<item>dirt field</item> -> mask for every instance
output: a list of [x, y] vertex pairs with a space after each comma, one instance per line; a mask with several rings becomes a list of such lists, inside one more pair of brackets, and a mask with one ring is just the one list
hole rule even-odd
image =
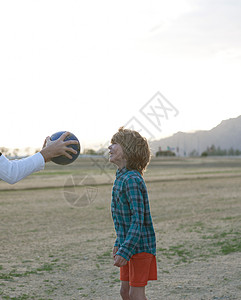
[[[49, 164], [44, 171], [33, 175], [13, 186], [0, 182], [1, 235], [0, 256], [0, 299], [72, 299], [114, 300], [119, 299], [119, 270], [113, 266], [111, 255], [115, 235], [110, 212], [111, 190], [115, 172], [103, 159], [79, 159], [75, 164], [63, 167]], [[153, 220], [157, 239], [158, 281], [148, 283], [146, 291], [149, 300], [167, 300], [186, 299], [190, 300], [241, 299], [241, 158], [228, 158], [182, 159], [174, 158], [170, 159], [153, 159], [145, 176], [149, 193]]]

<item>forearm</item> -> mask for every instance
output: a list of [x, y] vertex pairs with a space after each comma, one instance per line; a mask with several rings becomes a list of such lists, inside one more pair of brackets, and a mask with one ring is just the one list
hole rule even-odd
[[11, 161], [2, 155], [1, 157], [0, 155], [0, 178], [8, 183], [13, 184], [26, 177], [32, 173], [44, 169], [44, 165], [45, 165], [43, 156], [39, 153], [35, 154], [35, 155], [28, 157], [24, 159], [16, 160]]
[[140, 239], [141, 235], [141, 228], [140, 224], [136, 223], [133, 223], [129, 229], [129, 230], [126, 236], [125, 240], [120, 246], [117, 253], [116, 254], [121, 256], [125, 258], [128, 261], [135, 252], [135, 249]]

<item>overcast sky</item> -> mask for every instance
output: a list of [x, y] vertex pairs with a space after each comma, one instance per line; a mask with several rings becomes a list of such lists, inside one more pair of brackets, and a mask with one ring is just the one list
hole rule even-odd
[[181, 0], [115, 1], [111, 0], [73, 1], [50, 0], [46, 1], [0, 1], [0, 82], [1, 124], [0, 145], [11, 148], [40, 147], [45, 137], [57, 131], [68, 130], [77, 135], [83, 148], [104, 145], [119, 128], [125, 124], [138, 130], [138, 126], [153, 139], [158, 139], [180, 131], [208, 130], [217, 125], [224, 119], [238, 117], [241, 113], [241, 91], [240, 87], [241, 69], [241, 0]]

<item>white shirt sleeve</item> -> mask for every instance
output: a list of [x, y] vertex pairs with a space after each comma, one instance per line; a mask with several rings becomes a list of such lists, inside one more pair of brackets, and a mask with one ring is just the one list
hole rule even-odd
[[40, 171], [40, 170], [44, 169], [45, 163], [44, 159], [41, 153], [39, 152], [31, 156], [23, 159], [15, 160], [9, 160], [3, 155], [0, 156], [0, 179], [1, 179], [11, 184], [13, 184], [19, 181], [34, 172]]

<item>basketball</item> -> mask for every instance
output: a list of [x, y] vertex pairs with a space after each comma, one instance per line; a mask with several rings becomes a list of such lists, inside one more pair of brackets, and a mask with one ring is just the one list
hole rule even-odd
[[[80, 151], [80, 144], [78, 139], [74, 134], [70, 133], [65, 139], [64, 141], [73, 140], [77, 140], [78, 142], [78, 144], [73, 144], [66, 146], [69, 147], [70, 147], [77, 151], [76, 155], [70, 152], [70, 154], [72, 157], [72, 159], [70, 159], [63, 155], [56, 157], [55, 157], [50, 160], [57, 164], [63, 165], [67, 165], [75, 161], [79, 155]], [[61, 131], [54, 133], [50, 138], [51, 141], [57, 140], [62, 134], [66, 132], [67, 131]]]

